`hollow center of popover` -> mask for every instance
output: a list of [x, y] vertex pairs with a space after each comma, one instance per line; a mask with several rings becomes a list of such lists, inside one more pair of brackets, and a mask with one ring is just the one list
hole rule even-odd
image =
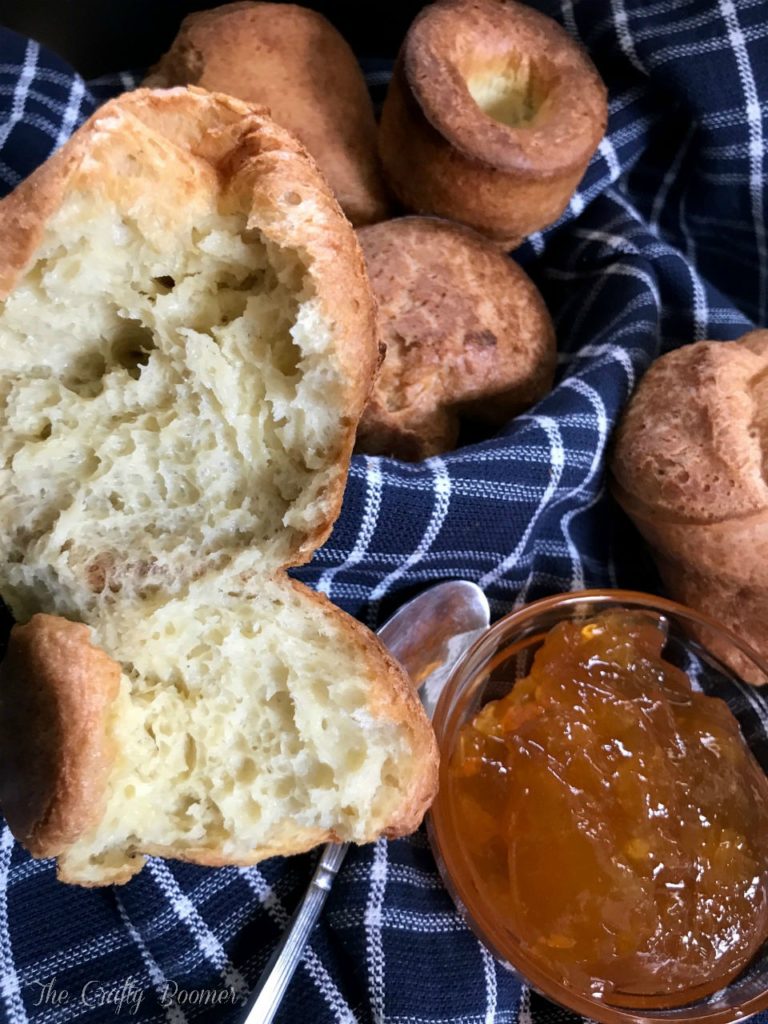
[[466, 76], [466, 84], [471, 97], [482, 111], [494, 120], [510, 127], [517, 127], [532, 122], [542, 109], [554, 85], [552, 71], [541, 62], [533, 60], [528, 55], [510, 54], [502, 60], [472, 69]]

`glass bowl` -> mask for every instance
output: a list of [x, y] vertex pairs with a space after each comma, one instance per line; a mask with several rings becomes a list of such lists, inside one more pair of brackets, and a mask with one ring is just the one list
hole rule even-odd
[[685, 670], [695, 688], [724, 699], [739, 722], [747, 742], [761, 767], [768, 773], [768, 702], [745, 679], [768, 680], [768, 664], [733, 634], [708, 617], [670, 601], [642, 593], [616, 590], [575, 592], [537, 601], [501, 619], [470, 649], [457, 666], [442, 693], [435, 712], [434, 725], [441, 754], [441, 785], [427, 821], [430, 840], [443, 880], [467, 923], [495, 958], [541, 994], [571, 1011], [607, 1024], [623, 1022], [703, 1022], [720, 1024], [744, 1018], [768, 1007], [768, 944], [764, 945], [748, 967], [723, 990], [672, 1008], [627, 1008], [573, 989], [532, 959], [474, 885], [460, 845], [450, 840], [461, 828], [447, 795], [447, 767], [461, 728], [489, 701], [506, 695], [517, 680], [527, 673], [533, 655], [550, 629], [563, 619], [582, 620], [609, 609], [620, 608], [645, 611], [656, 619], [663, 617], [668, 637], [663, 657]]

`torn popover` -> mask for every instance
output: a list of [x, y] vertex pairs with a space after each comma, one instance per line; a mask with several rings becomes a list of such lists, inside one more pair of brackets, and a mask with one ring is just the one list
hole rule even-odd
[[177, 88], [129, 92], [104, 105], [46, 162], [0, 204], [4, 257], [0, 290], [0, 594], [17, 619], [0, 673], [0, 805], [12, 832], [37, 857], [57, 857], [60, 878], [87, 886], [126, 881], [151, 853], [206, 864], [245, 864], [333, 839], [362, 842], [416, 828], [435, 790], [437, 753], [429, 724], [404, 672], [368, 630], [284, 572], [307, 559], [328, 535], [341, 503], [354, 437], [378, 358], [373, 301], [355, 234], [313, 161], [295, 138], [258, 109], [223, 94]]

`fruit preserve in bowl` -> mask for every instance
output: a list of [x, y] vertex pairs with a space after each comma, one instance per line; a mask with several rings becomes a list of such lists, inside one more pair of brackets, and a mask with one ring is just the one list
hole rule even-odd
[[739, 639], [698, 613], [650, 595], [613, 591], [568, 594], [536, 602], [502, 619], [466, 654], [449, 681], [436, 709], [435, 727], [441, 751], [440, 789], [429, 819], [430, 837], [446, 884], [471, 927], [498, 958], [546, 996], [583, 1015], [605, 1022], [654, 1020], [726, 1022], [768, 1007], [768, 735], [768, 707], [758, 688], [742, 679], [768, 679], [768, 668]]

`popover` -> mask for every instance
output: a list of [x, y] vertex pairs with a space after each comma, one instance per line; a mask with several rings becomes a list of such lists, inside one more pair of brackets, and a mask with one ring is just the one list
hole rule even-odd
[[378, 309], [379, 335], [387, 350], [358, 431], [357, 450], [414, 460], [454, 448], [463, 416], [499, 425], [540, 398], [551, 388], [556, 356], [555, 334], [547, 309], [536, 287], [521, 268], [490, 241], [469, 228], [439, 218], [404, 217], [364, 228], [358, 231]]
[[441, 215], [468, 224], [510, 249], [531, 233], [553, 223], [565, 209], [605, 131], [607, 116], [606, 89], [588, 55], [555, 21], [513, 0], [440, 0], [426, 7], [413, 22], [399, 55], [382, 112], [379, 146], [385, 173], [392, 190], [409, 211]]
[[194, 84], [215, 92], [225, 92], [247, 102], [266, 105], [275, 121], [295, 134], [317, 162], [349, 219], [356, 225], [374, 222], [387, 216], [387, 203], [376, 151], [376, 127], [372, 104], [362, 72], [348, 43], [322, 15], [310, 9], [292, 4], [245, 1], [191, 14], [185, 18], [172, 45], [143, 83], [148, 86], [159, 87]]

